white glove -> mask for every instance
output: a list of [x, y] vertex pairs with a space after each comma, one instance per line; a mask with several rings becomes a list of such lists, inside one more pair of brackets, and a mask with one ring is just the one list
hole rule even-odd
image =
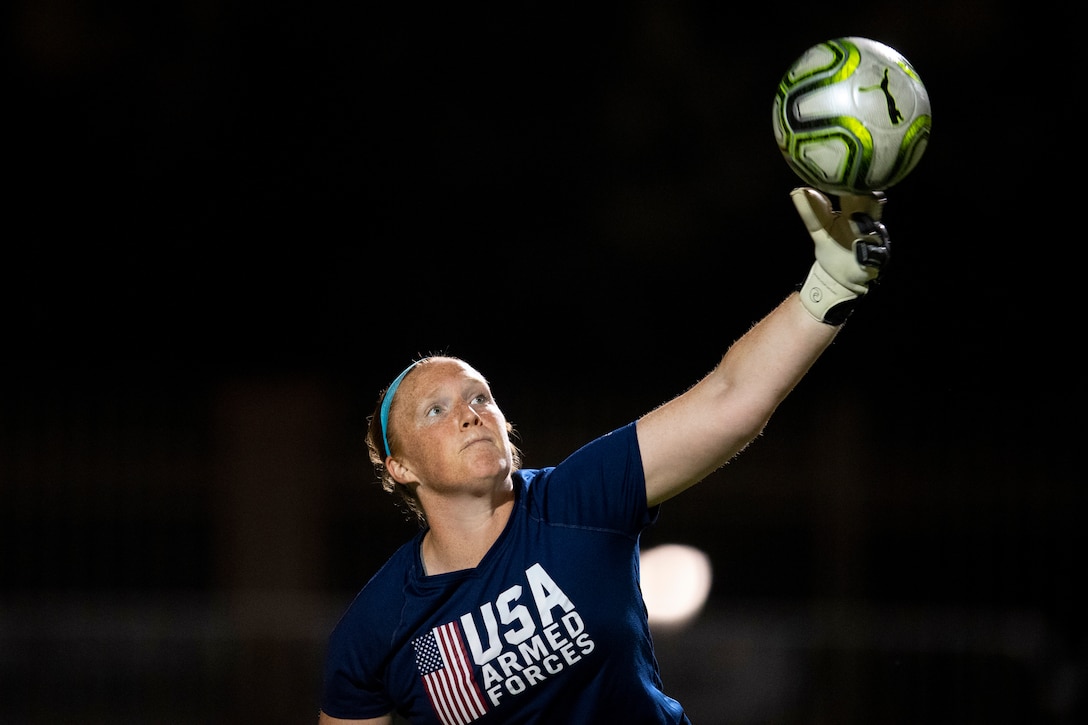
[[841, 211], [835, 211], [828, 196], [813, 188], [801, 187], [791, 191], [791, 197], [815, 245], [815, 261], [800, 291], [800, 297], [804, 306], [817, 320], [838, 326], [847, 319], [860, 297], [868, 292], [869, 286], [886, 266], [890, 257], [890, 241], [884, 225], [880, 222], [885, 198], [881, 191], [865, 195], [844, 195], [840, 197]]

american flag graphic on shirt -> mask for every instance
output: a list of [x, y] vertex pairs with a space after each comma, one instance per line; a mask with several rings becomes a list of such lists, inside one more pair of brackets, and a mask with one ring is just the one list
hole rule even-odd
[[466, 725], [484, 715], [488, 710], [481, 691], [476, 682], [469, 657], [456, 622], [451, 622], [434, 629], [413, 641], [417, 666], [430, 701], [443, 725]]

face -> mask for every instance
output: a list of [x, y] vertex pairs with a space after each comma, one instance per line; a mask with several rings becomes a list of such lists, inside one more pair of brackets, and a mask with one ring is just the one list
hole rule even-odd
[[483, 376], [463, 361], [450, 358], [428, 358], [415, 367], [397, 389], [391, 407], [388, 425], [395, 437], [389, 470], [399, 482], [419, 484], [421, 497], [425, 488], [436, 492], [472, 489], [490, 490], [507, 479], [512, 470], [512, 451], [505, 417], [493, 399], [489, 386]]

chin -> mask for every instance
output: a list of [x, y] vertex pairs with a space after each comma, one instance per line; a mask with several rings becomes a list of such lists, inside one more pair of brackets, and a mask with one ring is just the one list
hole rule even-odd
[[499, 481], [506, 479], [511, 474], [511, 464], [509, 460], [504, 459], [494, 460], [487, 463], [482, 463], [474, 467], [478, 476], [484, 478], [490, 478]]

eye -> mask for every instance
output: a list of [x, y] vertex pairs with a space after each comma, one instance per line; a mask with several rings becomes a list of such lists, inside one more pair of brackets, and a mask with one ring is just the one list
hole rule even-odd
[[426, 411], [426, 416], [430, 417], [442, 414], [442, 406], [436, 404], [429, 407]]

